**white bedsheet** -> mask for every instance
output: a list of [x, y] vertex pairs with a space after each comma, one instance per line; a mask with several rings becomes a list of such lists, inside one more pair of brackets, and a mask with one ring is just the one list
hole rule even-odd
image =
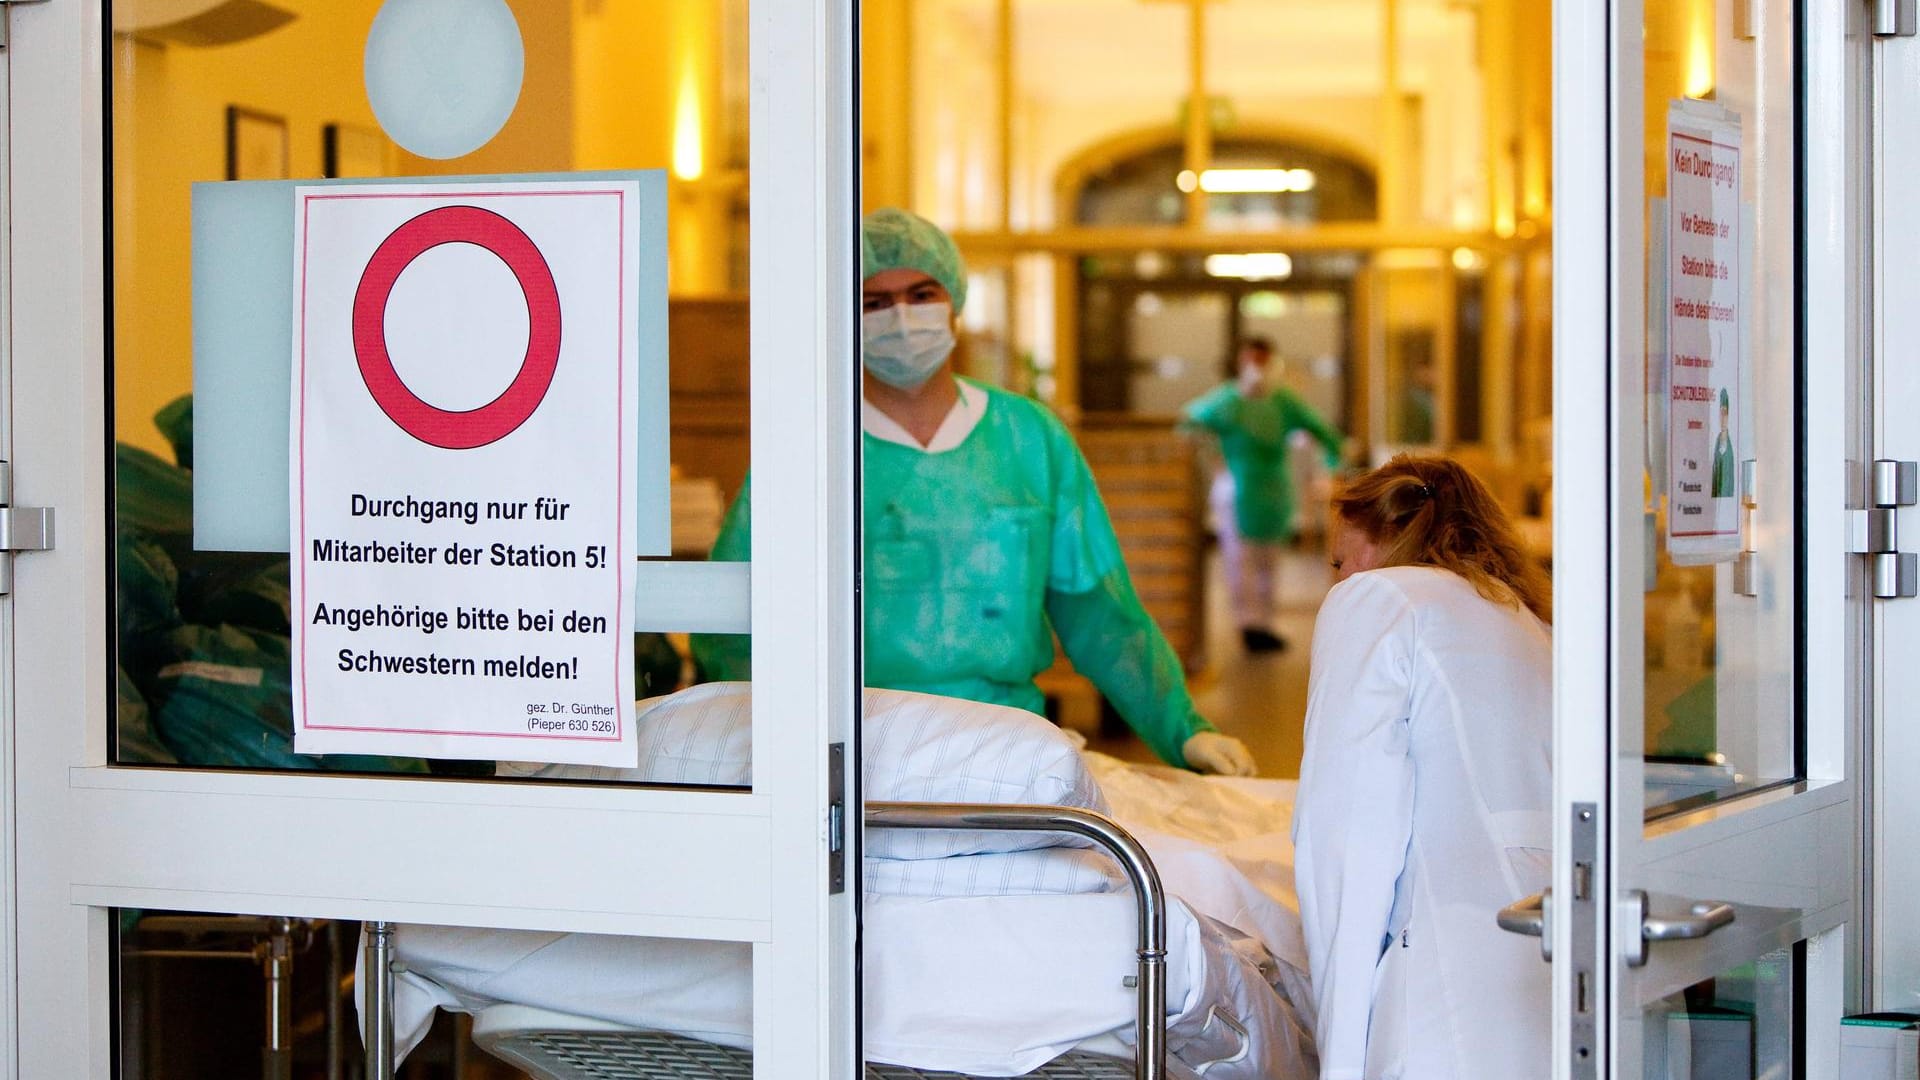
[[[1294, 883], [1291, 820], [1297, 780], [1211, 778], [1167, 767], [1132, 765], [1096, 752], [1086, 752], [1084, 758], [1108, 799], [1113, 816], [1147, 847], [1169, 890], [1206, 914], [1261, 940], [1275, 957], [1294, 969], [1304, 987], [1308, 967]], [[1311, 997], [1305, 994], [1295, 999], [1310, 1007]]]
[[[1130, 1055], [1135, 994], [1122, 981], [1133, 973], [1134, 900], [1110, 875], [1086, 872], [1087, 850], [1054, 849], [946, 860], [957, 868], [943, 878], [966, 896], [886, 895], [883, 873], [870, 874], [865, 912], [865, 1046], [872, 1060], [985, 1075], [1017, 1076], [1072, 1048]], [[1292, 893], [1291, 782], [1230, 782], [1087, 755], [1116, 817], [1149, 847], [1169, 896], [1169, 1045], [1177, 1072], [1210, 1080], [1309, 1080], [1317, 1074], [1304, 950]], [[745, 945], [406, 925], [399, 933], [395, 1006], [398, 1045], [409, 1050], [423, 1037], [436, 1007], [470, 1012], [507, 1001], [746, 1047], [751, 1039], [751, 948]], [[1038, 881], [1059, 891], [995, 894], [1006, 880]], [[1000, 859], [1018, 860], [1018, 873], [997, 873]], [[1057, 859], [1060, 865], [1036, 875], [1036, 860]]]

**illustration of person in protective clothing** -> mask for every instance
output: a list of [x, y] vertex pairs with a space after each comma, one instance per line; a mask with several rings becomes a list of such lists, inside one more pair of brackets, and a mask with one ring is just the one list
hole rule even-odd
[[1730, 412], [1730, 396], [1723, 388], [1719, 395], [1719, 428], [1714, 451], [1711, 484], [1711, 498], [1731, 498], [1735, 493], [1735, 463], [1729, 430]]

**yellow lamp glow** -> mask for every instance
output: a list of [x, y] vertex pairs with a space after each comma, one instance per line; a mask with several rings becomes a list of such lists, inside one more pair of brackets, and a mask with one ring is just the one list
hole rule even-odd
[[695, 64], [688, 62], [683, 67], [677, 94], [673, 137], [672, 170], [675, 177], [684, 181], [698, 180], [703, 173], [704, 163], [700, 82]]
[[1714, 23], [1714, 3], [1695, 0], [1692, 6], [1687, 46], [1683, 92], [1688, 97], [1700, 99], [1712, 94], [1715, 88]]

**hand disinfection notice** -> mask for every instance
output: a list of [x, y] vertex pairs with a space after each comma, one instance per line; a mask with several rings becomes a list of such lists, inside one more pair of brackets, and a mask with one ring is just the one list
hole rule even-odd
[[638, 185], [629, 181], [302, 187], [296, 190], [291, 455], [292, 590], [296, 750], [303, 753], [350, 753], [634, 766], [637, 754], [634, 730], [632, 570], [637, 553], [633, 487], [637, 439]]
[[1743, 340], [1741, 233], [1741, 132], [1738, 121], [1726, 115], [1703, 116], [1677, 105], [1669, 113], [1666, 278], [1668, 374], [1667, 431], [1668, 551], [1676, 563], [1700, 563], [1734, 558], [1740, 550], [1741, 508], [1739, 466]]

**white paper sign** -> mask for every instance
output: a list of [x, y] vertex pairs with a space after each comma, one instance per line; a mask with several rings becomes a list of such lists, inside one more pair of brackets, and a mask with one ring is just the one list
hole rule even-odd
[[1668, 551], [1676, 563], [1701, 563], [1735, 558], [1740, 549], [1741, 510], [1739, 462], [1744, 313], [1741, 300], [1741, 132], [1737, 119], [1716, 109], [1706, 116], [1689, 103], [1677, 103], [1669, 112], [1667, 229], [1663, 256], [1666, 285]]
[[295, 194], [295, 296], [290, 446], [295, 733], [297, 751], [635, 766], [632, 579], [636, 545], [632, 471], [636, 458], [637, 185], [629, 181], [299, 187]]

